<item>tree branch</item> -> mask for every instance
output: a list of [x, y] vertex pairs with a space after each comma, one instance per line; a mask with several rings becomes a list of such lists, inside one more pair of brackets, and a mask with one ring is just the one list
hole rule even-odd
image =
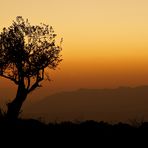
[[39, 82], [40, 82], [44, 79], [42, 78], [37, 80], [36, 81], [28, 90], [28, 93], [32, 92], [34, 90], [38, 87], [40, 87]]
[[2, 77], [8, 79], [14, 82], [14, 83], [18, 85], [18, 81], [15, 79], [11, 77], [1, 74], [0, 75]]
[[30, 77], [27, 78], [28, 82], [26, 90], [27, 89], [28, 90], [30, 86]]

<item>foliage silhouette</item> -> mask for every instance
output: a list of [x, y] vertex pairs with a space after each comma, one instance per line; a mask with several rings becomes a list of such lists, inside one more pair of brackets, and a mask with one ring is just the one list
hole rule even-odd
[[[31, 25], [28, 20], [29, 19], [24, 20], [21, 16], [17, 16], [16, 19], [8, 29], [4, 28], [0, 35], [0, 76], [8, 79], [14, 82], [18, 86], [17, 93], [15, 99], [11, 102], [7, 104], [8, 108], [7, 113], [7, 117], [11, 119], [17, 118], [19, 115], [21, 107], [26, 98], [28, 94], [37, 88], [41, 86], [40, 84], [46, 77], [49, 81], [49, 75], [46, 70], [47, 68], [51, 69], [55, 69], [59, 63], [62, 59], [61, 58], [60, 51], [62, 50], [61, 46], [56, 46], [55, 39], [56, 35], [54, 32], [53, 28], [45, 24], [35, 25]], [[62, 38], [60, 43], [61, 45]]]
[[0, 121], [0, 128], [2, 139], [1, 137], [1, 141], [2, 143], [4, 138], [8, 141], [11, 141], [13, 137], [14, 138], [12, 143], [11, 144], [14, 142], [18, 143], [18, 141], [21, 143], [25, 144], [27, 142], [30, 146], [30, 142], [39, 145], [37, 144], [41, 143], [42, 147], [51, 147], [52, 143], [55, 147], [55, 144], [60, 144], [60, 148], [62, 144], [68, 144], [68, 148], [70, 144], [74, 144], [79, 145], [82, 143], [84, 148], [84, 144], [88, 145], [89, 144], [92, 146], [93, 143], [95, 148], [96, 146], [101, 147], [100, 144], [102, 144], [104, 148], [105, 146], [109, 147], [117, 145], [117, 147], [127, 147], [127, 144], [131, 143], [133, 148], [133, 144], [137, 144], [140, 143], [140, 148], [141, 146], [141, 142], [145, 144], [146, 143], [147, 144], [148, 123], [146, 122], [142, 123], [139, 127], [133, 127], [132, 125], [119, 122], [119, 123], [114, 124], [110, 124], [106, 122], [102, 121], [98, 122], [91, 120], [89, 120], [81, 122], [70, 122], [70, 121], [58, 123], [51, 123], [45, 124], [37, 120], [33, 119], [20, 119], [16, 120], [4, 120]]

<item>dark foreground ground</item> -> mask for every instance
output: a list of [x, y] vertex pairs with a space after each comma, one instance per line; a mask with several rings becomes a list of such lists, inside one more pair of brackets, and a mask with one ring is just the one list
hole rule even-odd
[[15, 121], [1, 120], [0, 123], [0, 137], [1, 135], [0, 141], [1, 145], [3, 142], [5, 145], [9, 144], [13, 145], [14, 144], [18, 144], [20, 148], [21, 147], [25, 145], [27, 146], [25, 147], [30, 147], [31, 142], [35, 147], [41, 145], [43, 145], [39, 147], [57, 147], [58, 144], [61, 147], [65, 146], [70, 147], [80, 147], [80, 144], [82, 145], [81, 147], [85, 147], [86, 145], [90, 147], [112, 147], [110, 146], [117, 147], [135, 147], [135, 145], [139, 147], [148, 147], [148, 123], [146, 122], [141, 123], [138, 127], [132, 126], [128, 124], [121, 123], [115, 124], [110, 124], [103, 122], [88, 121], [76, 123], [68, 122], [63, 122], [58, 124], [54, 123], [45, 124], [39, 121], [33, 119], [25, 120], [20, 119]]

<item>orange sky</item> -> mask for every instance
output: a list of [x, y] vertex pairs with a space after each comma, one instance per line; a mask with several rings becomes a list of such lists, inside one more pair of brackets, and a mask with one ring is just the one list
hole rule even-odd
[[[14, 18], [19, 15], [29, 19], [32, 24], [38, 24], [43, 22], [53, 26], [55, 31], [58, 35], [59, 40], [62, 36], [64, 39], [62, 55], [64, 60], [56, 71], [50, 73], [51, 74], [53, 81], [49, 84], [45, 82], [42, 86], [45, 86], [31, 95], [32, 98], [38, 94], [42, 97], [46, 96], [50, 93], [58, 91], [82, 88], [93, 88], [116, 87], [125, 85], [130, 86], [144, 85], [148, 84], [148, 10], [147, 8], [148, 4], [148, 0], [73, 0], [12, 0], [14, 1], [6, 0], [1, 0], [0, 3], [0, 30], [5, 26], [9, 26]], [[0, 87], [1, 88], [9, 87], [11, 92], [12, 86], [7, 80], [1, 80]], [[2, 98], [5, 98], [8, 94], [2, 92]], [[13, 95], [10, 92], [10, 97]]]

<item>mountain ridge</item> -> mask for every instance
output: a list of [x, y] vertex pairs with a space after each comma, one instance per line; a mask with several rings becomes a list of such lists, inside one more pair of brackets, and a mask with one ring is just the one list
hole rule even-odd
[[29, 114], [43, 116], [49, 120], [76, 120], [74, 119], [82, 120], [86, 120], [90, 119], [92, 120], [119, 121], [123, 121], [128, 120], [134, 118], [143, 118], [148, 119], [148, 111], [147, 107], [148, 101], [148, 86], [144, 85], [144, 86], [131, 87], [127, 87], [123, 86], [113, 89], [82, 89], [82, 88], [75, 91], [67, 91], [57, 93], [49, 96], [40, 101], [30, 105], [30, 108], [29, 106], [25, 108], [25, 111]]

